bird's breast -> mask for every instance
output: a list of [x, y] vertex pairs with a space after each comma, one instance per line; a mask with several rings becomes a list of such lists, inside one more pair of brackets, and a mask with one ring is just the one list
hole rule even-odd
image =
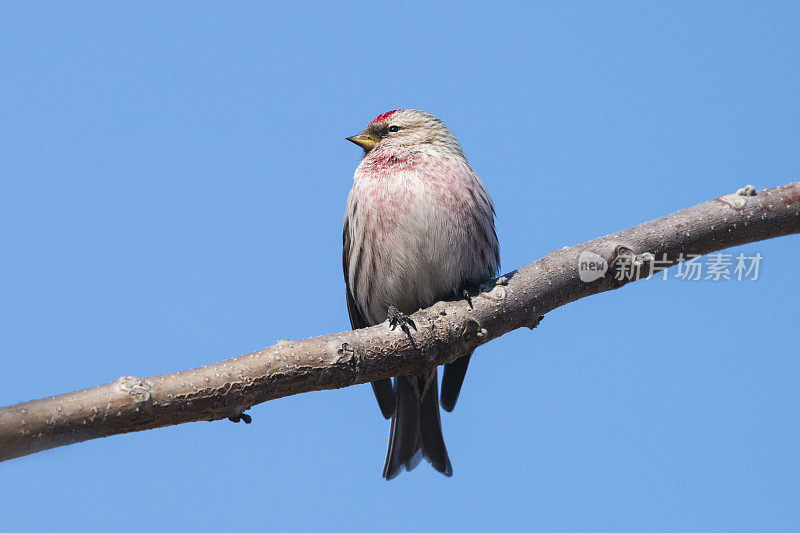
[[[449, 159], [408, 158], [373, 162], [359, 166], [349, 202], [351, 240], [358, 249], [351, 251], [351, 261], [360, 261], [366, 275], [359, 276], [357, 291], [359, 304], [373, 323], [384, 321], [389, 304], [404, 312], [409, 313], [450, 296], [466, 282], [490, 277], [497, 268], [496, 251], [491, 205], [480, 181], [466, 162]], [[481, 205], [483, 197], [489, 205]]]

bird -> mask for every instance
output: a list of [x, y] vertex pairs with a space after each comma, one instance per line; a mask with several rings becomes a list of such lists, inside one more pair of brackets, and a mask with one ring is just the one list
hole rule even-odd
[[[467, 161], [464, 151], [453, 133], [434, 115], [415, 109], [402, 109], [382, 113], [373, 119], [362, 132], [346, 139], [363, 148], [364, 155], [355, 171], [353, 184], [348, 196], [343, 231], [343, 268], [348, 312], [352, 328], [358, 329], [382, 323], [388, 319], [393, 328], [399, 323], [410, 336], [409, 326], [416, 328], [409, 315], [442, 299], [468, 297], [467, 289], [495, 276], [500, 264], [494, 206], [480, 178]], [[412, 471], [424, 457], [437, 471], [448, 477], [452, 475], [452, 467], [444, 442], [439, 409], [437, 368], [419, 374], [383, 379], [371, 384], [383, 416], [392, 421], [383, 475], [389, 481], [405, 470]], [[443, 410], [452, 411], [458, 398], [471, 354], [444, 365], [440, 399]]]

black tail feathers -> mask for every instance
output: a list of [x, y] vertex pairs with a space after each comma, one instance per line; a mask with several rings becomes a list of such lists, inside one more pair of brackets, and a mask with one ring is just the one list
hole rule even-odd
[[438, 471], [448, 477], [452, 475], [452, 468], [443, 439], [438, 403], [438, 388], [436, 368], [428, 373], [412, 376], [403, 376], [395, 378], [395, 388], [396, 408], [392, 420], [390, 437], [383, 477], [390, 480], [395, 477], [403, 470], [413, 470], [423, 457]]

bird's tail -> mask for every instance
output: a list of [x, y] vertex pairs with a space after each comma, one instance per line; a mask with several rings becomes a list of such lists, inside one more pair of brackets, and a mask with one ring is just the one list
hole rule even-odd
[[383, 477], [389, 479], [396, 477], [403, 469], [410, 470], [416, 467], [423, 456], [438, 471], [448, 477], [452, 475], [452, 468], [445, 446], [441, 426], [438, 402], [437, 370], [432, 371], [417, 375], [397, 377], [395, 384], [396, 408], [392, 420], [390, 437]]

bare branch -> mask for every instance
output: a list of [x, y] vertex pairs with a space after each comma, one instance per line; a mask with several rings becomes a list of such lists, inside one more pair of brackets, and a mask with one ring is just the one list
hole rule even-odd
[[413, 336], [414, 346], [402, 330], [392, 331], [384, 324], [356, 331], [331, 334], [297, 341], [281, 341], [271, 347], [218, 363], [177, 373], [144, 378], [122, 377], [109, 384], [0, 408], [0, 461], [63, 445], [100, 437], [194, 421], [235, 417], [253, 405], [276, 398], [316, 390], [338, 388], [392, 376], [412, 374], [472, 352], [478, 346], [519, 327], [536, 327], [541, 316], [558, 307], [587, 296], [617, 288], [633, 279], [616, 280], [611, 269], [599, 279], [588, 283], [579, 280], [578, 263], [581, 252], [592, 251], [613, 266], [622, 259], [635, 261], [647, 270], [653, 267], [652, 259], [667, 258], [668, 264], [674, 264], [691, 254], [705, 254], [733, 246], [800, 232], [800, 182], [757, 192], [749, 187], [641, 225], [579, 245], [556, 250], [538, 260], [481, 287], [472, 294], [472, 308], [466, 301], [442, 302], [412, 315], [418, 329]]

